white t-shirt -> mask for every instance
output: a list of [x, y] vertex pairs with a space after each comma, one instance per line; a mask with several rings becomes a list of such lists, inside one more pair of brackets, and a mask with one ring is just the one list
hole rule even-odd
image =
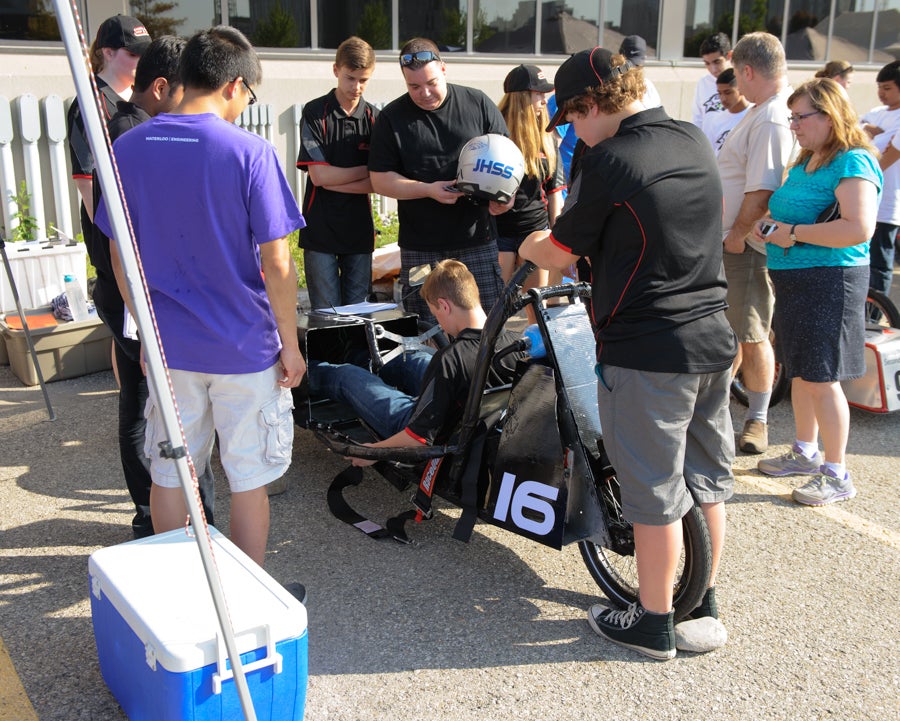
[[742, 111], [735, 113], [728, 111], [723, 112], [709, 113], [704, 116], [702, 129], [710, 141], [717, 156], [718, 155], [725, 140], [730, 132], [745, 116], [752, 105], [750, 105]]
[[[727, 234], [731, 229], [737, 216], [746, 193], [762, 190], [769, 190], [773, 192], [781, 186], [785, 170], [794, 151], [794, 137], [789, 127], [787, 101], [793, 90], [787, 87], [767, 100], [749, 109], [744, 117], [728, 135], [717, 157], [724, 195], [723, 231]], [[765, 254], [765, 245], [754, 240], [748, 236], [748, 245]]]
[[696, 87], [694, 100], [692, 110], [692, 123], [701, 128], [703, 127], [703, 118], [708, 114], [726, 112], [719, 98], [716, 80], [708, 71], [698, 82]]
[[661, 107], [662, 105], [662, 101], [656, 88], [652, 81], [645, 77], [646, 90], [642, 100], [643, 104], [646, 108]]
[[[881, 198], [876, 219], [879, 222], [897, 226], [900, 226], [900, 162], [895, 162], [883, 172], [884, 178]], [[891, 146], [900, 151], [900, 131], [882, 133], [875, 138], [875, 143], [880, 152], [884, 152], [882, 145], [886, 147]], [[890, 136], [890, 140], [887, 144], [876, 142], [883, 136]]]
[[[867, 123], [879, 127], [884, 131], [874, 137], [871, 141], [882, 155], [890, 144], [900, 150], [900, 109], [891, 111], [884, 106], [879, 106], [866, 113], [861, 119], [861, 123]], [[876, 221], [900, 226], [900, 162], [896, 162], [884, 171], [884, 182]]]

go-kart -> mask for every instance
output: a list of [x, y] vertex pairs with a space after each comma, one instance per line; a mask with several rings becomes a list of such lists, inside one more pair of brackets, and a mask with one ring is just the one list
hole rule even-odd
[[[617, 475], [605, 456], [597, 407], [597, 376], [594, 373], [594, 338], [585, 302], [590, 300], [591, 287], [583, 283], [521, 291], [523, 281], [535, 267], [528, 262], [516, 272], [500, 299], [489, 313], [479, 346], [477, 365], [461, 422], [447, 444], [414, 448], [372, 448], [360, 444], [376, 438], [346, 408], [342, 411], [326, 398], [310, 397], [297, 421], [311, 429], [330, 450], [344, 457], [359, 457], [377, 461], [372, 467], [398, 488], [417, 487], [411, 509], [382, 525], [353, 512], [340, 493], [345, 487], [362, 481], [362, 469], [351, 466], [339, 474], [329, 490], [329, 504], [335, 515], [374, 537], [387, 536], [406, 541], [404, 521], [429, 519], [433, 511], [431, 502], [434, 494], [463, 510], [453, 537], [467, 542], [478, 519], [559, 550], [570, 543], [577, 542], [588, 570], [603, 592], [616, 605], [624, 607], [638, 599], [637, 573], [632, 525], [622, 517]], [[710, 538], [701, 509], [696, 504], [683, 520], [684, 549], [674, 584], [675, 619], [682, 618], [697, 606], [708, 585], [711, 564]], [[530, 361], [519, 363], [514, 383], [498, 388], [487, 388], [488, 371], [492, 362], [516, 348], [494, 349], [498, 335], [508, 320], [530, 305], [535, 311], [540, 342], [532, 344]], [[394, 351], [378, 318], [355, 317], [356, 324], [371, 325], [366, 333], [373, 358]], [[404, 320], [394, 318], [389, 322], [396, 325]], [[543, 355], [533, 347], [543, 345]]]

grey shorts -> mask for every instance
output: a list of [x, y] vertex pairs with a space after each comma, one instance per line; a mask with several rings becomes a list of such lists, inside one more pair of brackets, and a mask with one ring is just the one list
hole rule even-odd
[[666, 525], [683, 517], [695, 502], [712, 503], [725, 501], [733, 495], [734, 434], [729, 406], [730, 369], [708, 374], [653, 373], [606, 365], [598, 367], [598, 403], [606, 451], [619, 479], [624, 516], [628, 521], [649, 525]]
[[724, 253], [723, 260], [727, 283], [727, 304], [726, 316], [740, 343], [759, 343], [769, 338], [774, 306], [774, 293], [766, 267], [766, 256], [748, 246], [742, 254]]
[[[203, 468], [211, 453], [215, 438], [218, 433], [220, 459], [233, 493], [253, 490], [280, 478], [290, 466], [294, 433], [292, 393], [278, 386], [280, 367], [277, 363], [270, 368], [257, 373], [237, 374], [207, 374], [178, 370], [169, 371], [189, 452], [197, 468]], [[146, 419], [145, 452], [149, 458], [152, 482], [164, 487], [179, 487], [179, 482], [175, 460], [160, 458], [158, 443], [168, 439], [152, 383], [145, 413]], [[179, 440], [172, 445], [182, 445]]]

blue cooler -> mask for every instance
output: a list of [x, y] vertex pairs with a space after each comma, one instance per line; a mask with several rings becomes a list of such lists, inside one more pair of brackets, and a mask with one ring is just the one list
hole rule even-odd
[[[181, 529], [95, 551], [89, 558], [92, 620], [103, 679], [131, 721], [241, 721], [244, 717], [196, 542]], [[258, 721], [298, 721], [303, 718], [308, 674], [307, 647], [307, 617], [305, 607], [216, 529], [210, 527], [215, 559]]]

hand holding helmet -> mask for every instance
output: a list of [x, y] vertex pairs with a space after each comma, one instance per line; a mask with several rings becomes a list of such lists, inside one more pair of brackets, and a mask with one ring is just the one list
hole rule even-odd
[[507, 205], [512, 200], [524, 176], [525, 168], [524, 159], [521, 152], [512, 140], [499, 134], [485, 134], [472, 139], [463, 148], [460, 153], [456, 186], [462, 192], [474, 197]]

